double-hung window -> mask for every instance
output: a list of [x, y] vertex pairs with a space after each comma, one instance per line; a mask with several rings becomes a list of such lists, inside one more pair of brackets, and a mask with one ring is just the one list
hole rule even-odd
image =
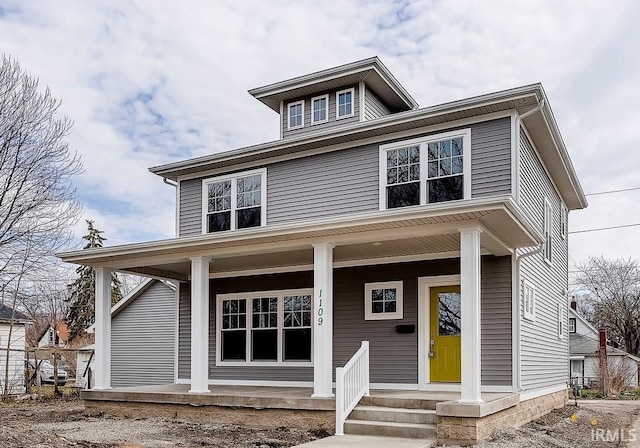
[[266, 168], [247, 172], [207, 179], [203, 180], [203, 233], [208, 233], [262, 226], [266, 224]]
[[356, 89], [352, 88], [336, 92], [336, 117], [337, 119], [350, 117], [354, 115], [354, 104], [355, 90]]
[[288, 130], [304, 127], [304, 100], [293, 102], [288, 104]]
[[533, 321], [535, 320], [536, 298], [535, 291], [535, 287], [528, 280], [522, 279], [521, 289], [523, 308], [523, 317], [528, 320]]
[[222, 294], [217, 296], [216, 345], [216, 362], [223, 365], [242, 364], [273, 365], [288, 364], [292, 365], [311, 364], [312, 358], [312, 290], [296, 290], [273, 291], [231, 294]]
[[380, 209], [386, 209], [416, 205], [421, 205], [470, 198], [471, 194], [470, 169], [470, 130], [466, 129], [380, 146]]
[[327, 122], [328, 120], [328, 114], [329, 94], [324, 95], [312, 98], [311, 103], [312, 107], [311, 112], [311, 123], [313, 124]]

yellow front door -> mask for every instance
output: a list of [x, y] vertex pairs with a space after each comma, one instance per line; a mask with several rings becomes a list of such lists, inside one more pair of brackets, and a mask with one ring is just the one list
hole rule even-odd
[[430, 287], [430, 323], [429, 346], [430, 382], [460, 382], [461, 374], [461, 350], [460, 345], [461, 311], [460, 286]]

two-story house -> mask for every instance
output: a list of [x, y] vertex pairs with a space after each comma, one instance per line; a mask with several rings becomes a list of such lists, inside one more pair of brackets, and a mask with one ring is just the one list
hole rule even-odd
[[[344, 365], [368, 341], [366, 370], [373, 390], [408, 391], [409, 396], [432, 392], [452, 394], [454, 401], [437, 409], [439, 440], [455, 440], [448, 429], [463, 417], [478, 421], [468, 439], [485, 437], [484, 418], [499, 411], [522, 420], [524, 406], [549, 409], [565, 403], [568, 372], [567, 303], [568, 213], [587, 204], [542, 86], [536, 84], [428, 107], [421, 108], [379, 59], [375, 57], [250, 90], [250, 94], [279, 115], [280, 140], [150, 168], [153, 173], [177, 184], [177, 236], [171, 239], [64, 253], [62, 260], [96, 268], [96, 390], [110, 388], [109, 280], [112, 269], [166, 279], [179, 284], [175, 312], [176, 356], [175, 384], [188, 384], [191, 398], [230, 387], [306, 387], [317, 404], [334, 397], [334, 369]], [[487, 405], [498, 394], [500, 404]]]

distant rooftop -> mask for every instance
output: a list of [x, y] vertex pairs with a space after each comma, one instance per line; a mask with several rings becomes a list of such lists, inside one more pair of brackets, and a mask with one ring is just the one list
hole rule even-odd
[[0, 321], [6, 322], [11, 321], [16, 321], [29, 322], [32, 320], [28, 316], [23, 313], [8, 306], [0, 303]]
[[305, 75], [249, 90], [250, 94], [275, 111], [280, 113], [280, 102], [299, 98], [358, 83], [364, 81], [369, 89], [373, 90], [393, 112], [405, 111], [418, 108], [418, 104], [384, 65], [377, 56], [366, 59]]

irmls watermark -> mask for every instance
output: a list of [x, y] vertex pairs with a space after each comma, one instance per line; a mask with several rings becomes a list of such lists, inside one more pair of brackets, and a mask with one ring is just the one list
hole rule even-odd
[[625, 429], [623, 428], [615, 429], [591, 428], [591, 440], [597, 442], [634, 442], [638, 440], [638, 435], [636, 429]]

